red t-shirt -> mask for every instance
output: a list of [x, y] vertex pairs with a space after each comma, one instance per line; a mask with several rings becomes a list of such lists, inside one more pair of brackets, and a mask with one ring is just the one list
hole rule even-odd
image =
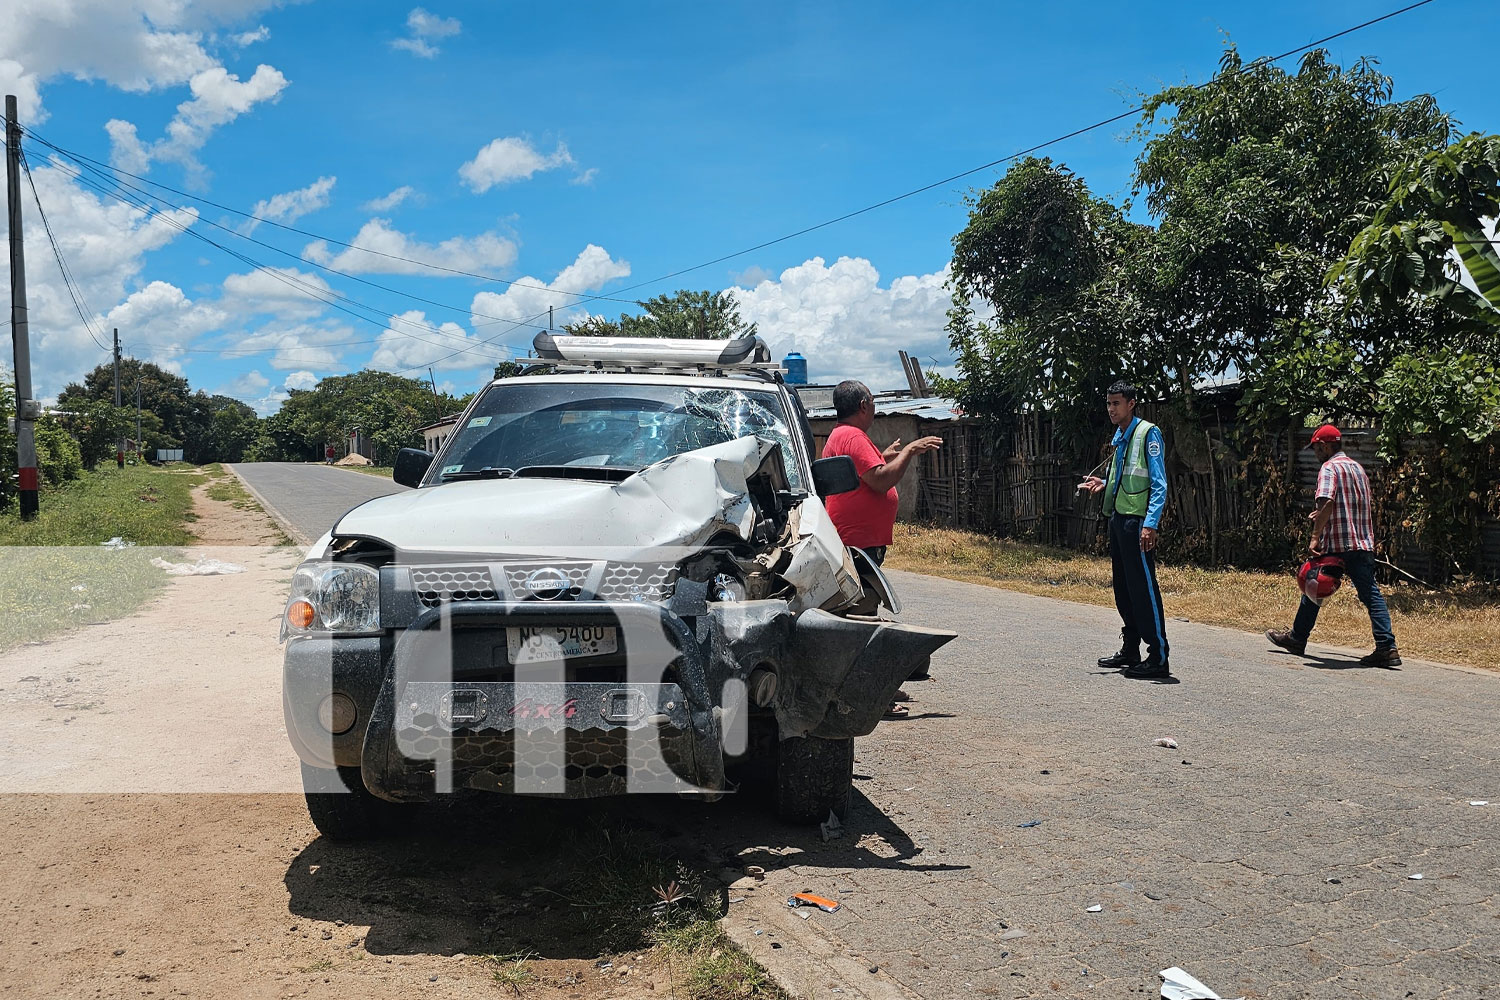
[[[862, 548], [891, 545], [893, 528], [898, 506], [898, 493], [894, 486], [885, 491], [877, 491], [862, 482], [854, 491], [825, 498], [825, 506], [845, 545]], [[837, 424], [833, 430], [823, 450], [823, 457], [848, 456], [853, 460], [857, 474], [862, 478], [867, 471], [885, 464], [882, 454], [865, 432], [849, 424]]]

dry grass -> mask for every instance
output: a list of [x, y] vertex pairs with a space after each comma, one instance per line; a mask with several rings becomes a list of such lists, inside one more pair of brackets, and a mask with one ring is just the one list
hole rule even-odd
[[[1114, 606], [1109, 558], [964, 532], [902, 524], [898, 527], [885, 566], [1091, 605]], [[1400, 584], [1382, 587], [1391, 611], [1400, 650], [1404, 656], [1500, 670], [1500, 589], [1478, 586], [1441, 592]], [[1160, 565], [1158, 573], [1168, 616], [1250, 631], [1290, 627], [1298, 597], [1289, 575]], [[1373, 646], [1368, 617], [1348, 584], [1324, 605], [1312, 641], [1356, 648]]]

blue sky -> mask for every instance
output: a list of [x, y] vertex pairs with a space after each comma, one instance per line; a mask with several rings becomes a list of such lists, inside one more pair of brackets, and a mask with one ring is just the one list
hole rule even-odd
[[[527, 348], [536, 326], [514, 326], [555, 305], [559, 323], [590, 312], [616, 315], [630, 305], [583, 296], [645, 297], [682, 287], [734, 289], [776, 352], [801, 349], [815, 381], [860, 376], [880, 388], [901, 383], [896, 349], [946, 362], [944, 270], [969, 186], [991, 184], [1000, 171], [986, 171], [859, 217], [671, 280], [631, 286], [816, 224], [1129, 109], [1143, 91], [1212, 75], [1227, 34], [1248, 58], [1285, 51], [1401, 7], [1401, 0], [1327, 0], [1321, 3], [1119, 3], [523, 4], [513, 2], [281, 3], [254, 0], [11, 0], [0, 14], [0, 89], [20, 97], [23, 122], [43, 140], [185, 192], [154, 191], [169, 214], [152, 220], [87, 185], [110, 183], [51, 163], [45, 145], [27, 143], [43, 205], [78, 285], [96, 337], [118, 325], [126, 350], [271, 413], [289, 389], [366, 366], [426, 374], [458, 393], [478, 386], [496, 359]], [[1377, 56], [1402, 97], [1429, 91], [1468, 128], [1495, 132], [1500, 111], [1492, 59], [1453, 40], [1500, 38], [1500, 5], [1487, 0], [1440, 0], [1330, 44], [1335, 60]], [[36, 393], [47, 398], [104, 359], [67, 295], [34, 209], [28, 205], [26, 241]], [[1136, 148], [1126, 121], [1048, 149], [1104, 196], [1123, 201]], [[340, 241], [519, 283], [514, 286], [420, 268], [242, 219], [203, 199]], [[173, 227], [173, 221], [276, 271], [273, 277]]]

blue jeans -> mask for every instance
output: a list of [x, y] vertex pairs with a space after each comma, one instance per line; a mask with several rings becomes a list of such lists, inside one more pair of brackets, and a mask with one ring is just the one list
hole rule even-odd
[[[1358, 598], [1367, 608], [1371, 622], [1376, 649], [1390, 649], [1397, 645], [1386, 603], [1375, 579], [1373, 553], [1366, 551], [1328, 552], [1344, 561], [1346, 576], [1354, 585]], [[1319, 606], [1304, 595], [1301, 600], [1291, 631], [1292, 638], [1301, 644], [1307, 641], [1318, 617]]]

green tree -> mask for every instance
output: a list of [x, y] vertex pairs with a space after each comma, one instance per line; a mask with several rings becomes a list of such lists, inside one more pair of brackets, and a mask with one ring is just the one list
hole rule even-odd
[[563, 328], [567, 334], [577, 336], [619, 336], [685, 339], [723, 339], [754, 335], [757, 324], [747, 322], [739, 315], [738, 302], [732, 292], [680, 290], [670, 295], [662, 295], [640, 303], [643, 315], [622, 314], [616, 322], [600, 316], [592, 316]]

